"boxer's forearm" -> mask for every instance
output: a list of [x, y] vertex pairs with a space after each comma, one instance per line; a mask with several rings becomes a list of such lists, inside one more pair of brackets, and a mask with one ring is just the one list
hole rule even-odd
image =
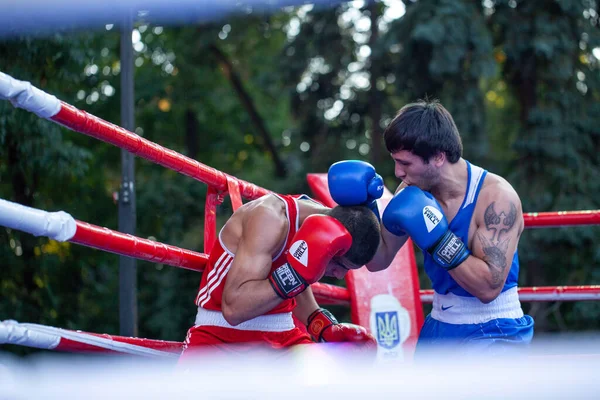
[[283, 301], [275, 292], [268, 280], [252, 280], [244, 283], [234, 290], [230, 290], [224, 291], [222, 298], [222, 309], [224, 317], [230, 324], [235, 325], [264, 314], [270, 311]]
[[307, 324], [308, 317], [316, 310], [320, 307], [319, 306], [315, 299], [310, 287], [300, 294], [296, 296], [297, 305], [293, 312], [294, 316], [305, 325]]
[[501, 292], [504, 281], [499, 286], [497, 277], [494, 276], [492, 268], [484, 261], [475, 256], [471, 255], [457, 267], [448, 272], [452, 277], [461, 287], [484, 303], [488, 303], [494, 300]]
[[371, 261], [366, 264], [367, 269], [372, 272], [380, 271], [386, 269], [392, 262], [400, 248], [405, 244], [408, 239], [408, 235], [400, 236], [396, 236], [391, 233], [382, 225], [382, 231], [380, 243], [377, 252]]

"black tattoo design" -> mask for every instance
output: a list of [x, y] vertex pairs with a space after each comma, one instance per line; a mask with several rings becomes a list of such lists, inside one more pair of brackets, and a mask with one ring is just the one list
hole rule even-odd
[[497, 288], [501, 286], [504, 282], [503, 275], [508, 264], [506, 256], [510, 239], [509, 238], [501, 242], [495, 244], [480, 233], [476, 233], [481, 244], [485, 255], [484, 260], [488, 265], [488, 266], [492, 275], [492, 287]]
[[484, 222], [488, 231], [494, 231], [490, 240], [480, 233], [477, 236], [482, 246], [483, 251], [485, 255], [484, 260], [487, 263], [492, 275], [492, 287], [497, 288], [504, 284], [504, 272], [508, 264], [506, 254], [510, 240], [510, 236], [502, 241], [501, 237], [502, 233], [505, 233], [512, 229], [516, 221], [517, 215], [517, 210], [514, 204], [510, 202], [510, 208], [507, 215], [503, 210], [499, 215], [494, 208], [495, 202], [492, 202], [485, 211], [484, 216]]
[[[492, 202], [485, 211], [484, 216], [484, 220], [487, 230], [493, 230], [494, 234], [491, 240], [500, 241], [500, 235], [504, 232], [509, 231], [514, 225], [516, 221], [517, 213], [515, 205], [511, 202], [510, 205], [510, 209], [507, 216], [503, 211], [499, 215], [494, 208], [495, 202]], [[496, 238], [496, 234], [499, 236]]]

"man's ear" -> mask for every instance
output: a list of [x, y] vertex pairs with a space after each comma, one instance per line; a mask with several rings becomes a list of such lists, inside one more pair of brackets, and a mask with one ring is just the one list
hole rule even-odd
[[445, 152], [440, 152], [435, 155], [431, 159], [433, 163], [436, 167], [441, 167], [446, 161], [447, 160]]

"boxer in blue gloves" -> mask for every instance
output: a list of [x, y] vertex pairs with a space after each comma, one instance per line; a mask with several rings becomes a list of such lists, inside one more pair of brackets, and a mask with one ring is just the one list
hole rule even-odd
[[[371, 209], [381, 222], [381, 218], [377, 200], [383, 195], [383, 180], [372, 165], [366, 162], [357, 160], [346, 160], [332, 164], [328, 172], [328, 186], [333, 199], [337, 204], [343, 206], [364, 205]], [[395, 235], [382, 226], [381, 231], [381, 236], [378, 249], [372, 261], [365, 266], [371, 271], [377, 271], [387, 268], [400, 248], [404, 245], [408, 237], [407, 235]]]
[[[396, 253], [409, 236], [423, 252], [425, 271], [431, 280], [434, 291], [433, 308], [420, 333], [416, 355], [422, 355], [431, 346], [452, 343], [444, 349], [456, 350], [464, 354], [496, 354], [522, 348], [530, 342], [533, 336], [533, 319], [522, 311], [517, 292], [519, 265], [517, 247], [524, 225], [521, 204], [518, 194], [506, 180], [466, 161], [462, 156], [462, 145], [459, 133], [449, 112], [438, 101], [423, 101], [404, 106], [384, 131], [386, 146], [395, 163], [395, 175], [404, 182], [382, 214], [383, 230], [378, 253], [366, 267], [371, 271], [379, 271], [388, 267]], [[367, 204], [372, 200], [363, 193], [369, 193], [370, 177], [377, 175], [373, 167], [363, 162], [364, 173], [343, 173], [345, 164], [356, 170], [356, 161], [341, 161], [330, 168], [338, 180], [343, 177], [345, 183], [329, 186], [333, 199], [344, 198], [347, 205], [353, 202], [346, 198], [355, 192], [355, 204]]]

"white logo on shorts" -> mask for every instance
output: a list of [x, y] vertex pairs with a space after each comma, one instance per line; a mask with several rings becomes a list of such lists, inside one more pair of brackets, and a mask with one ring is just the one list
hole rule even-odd
[[303, 265], [306, 266], [308, 265], [308, 248], [307, 244], [304, 240], [300, 240], [295, 242], [290, 246], [289, 250], [289, 254], [290, 254]]
[[426, 206], [423, 209], [423, 215], [424, 219], [428, 232], [431, 232], [440, 222], [442, 218], [442, 214], [441, 211], [434, 207]]

